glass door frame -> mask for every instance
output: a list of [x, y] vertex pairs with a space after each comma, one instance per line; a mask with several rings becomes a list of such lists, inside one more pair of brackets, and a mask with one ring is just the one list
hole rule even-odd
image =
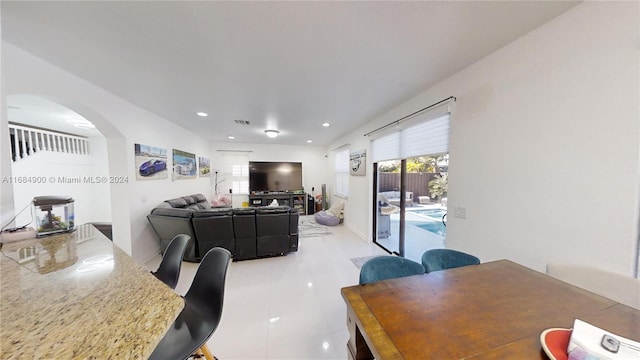
[[384, 250], [391, 254], [395, 254], [402, 257], [405, 257], [405, 218], [406, 196], [406, 167], [407, 159], [400, 159], [400, 206], [399, 222], [398, 245], [398, 251], [392, 251], [386, 248], [385, 246], [378, 242], [378, 206], [379, 208], [378, 199], [378, 195], [379, 191], [378, 186], [378, 162], [373, 163], [373, 189], [374, 193], [372, 210], [373, 216], [373, 222], [372, 237], [373, 242]]

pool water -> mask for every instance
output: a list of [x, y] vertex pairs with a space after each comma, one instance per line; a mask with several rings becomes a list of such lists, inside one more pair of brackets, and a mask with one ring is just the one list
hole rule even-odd
[[431, 232], [438, 235], [443, 236], [446, 234], [446, 227], [441, 223], [443, 222], [426, 222], [428, 223], [416, 224], [417, 228], [418, 227]]
[[410, 221], [407, 221], [411, 224], [440, 236], [445, 236], [446, 232], [446, 228], [442, 222], [442, 217], [447, 213], [446, 209], [434, 208], [436, 209], [423, 209], [407, 211], [407, 214], [412, 214], [417, 216], [412, 217]]
[[436, 219], [439, 221], [441, 220], [443, 215], [447, 212], [445, 209], [435, 208], [433, 209], [429, 209], [411, 210], [410, 213], [428, 217], [431, 218]]

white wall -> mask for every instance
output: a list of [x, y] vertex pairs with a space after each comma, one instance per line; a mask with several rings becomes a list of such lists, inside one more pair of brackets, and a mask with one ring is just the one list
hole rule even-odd
[[[100, 221], [111, 222], [111, 210], [110, 201], [104, 202], [105, 196], [108, 200], [110, 192], [109, 184], [84, 182], [84, 178], [108, 175], [106, 147], [106, 142], [92, 141], [90, 145], [91, 155], [85, 155], [43, 151], [39, 151], [13, 163], [12, 170], [13, 177], [19, 178], [24, 177], [37, 180], [33, 182], [18, 182], [13, 184], [14, 202], [15, 211], [21, 211], [36, 196], [54, 195], [59, 196], [71, 196], [74, 200], [75, 220], [76, 224]], [[30, 207], [16, 218], [16, 225], [20, 226], [31, 223], [32, 217], [32, 212]], [[34, 221], [31, 226], [37, 227]]]
[[174, 181], [170, 178], [162, 180], [139, 181], [135, 180], [134, 144], [139, 143], [166, 148], [170, 154], [172, 148], [194, 153], [198, 156], [210, 157], [210, 144], [205, 139], [158, 116], [134, 105], [45, 61], [30, 54], [11, 44], [2, 42], [3, 57], [2, 70], [6, 91], [3, 96], [14, 94], [31, 94], [46, 98], [68, 107], [96, 125], [106, 139], [109, 159], [109, 175], [128, 178], [128, 183], [110, 185], [114, 242], [134, 257], [143, 261], [157, 254], [159, 246], [158, 242], [146, 218], [152, 208], [165, 199], [196, 193], [208, 193], [211, 187], [210, 178]]
[[[99, 185], [95, 183], [92, 188], [92, 200], [91, 222], [112, 222], [111, 195], [110, 185], [107, 183]], [[108, 162], [109, 156], [106, 138], [97, 136], [89, 138], [89, 149], [91, 161], [91, 176], [108, 176], [110, 172], [108, 166]], [[102, 206], [94, 206], [99, 203]]]
[[[590, 264], [631, 276], [636, 270], [638, 224], [639, 174], [639, 59], [638, 46], [639, 26], [637, 2], [587, 2], [580, 5], [372, 121], [369, 125], [332, 144], [350, 143], [360, 147], [364, 133], [449, 96], [457, 96], [451, 127], [449, 208], [466, 207], [467, 219], [448, 217], [447, 246], [476, 254], [484, 261], [506, 258], [541, 271], [549, 261]], [[352, 176], [346, 221], [370, 236], [371, 176], [367, 187], [359, 186], [361, 179]], [[364, 212], [368, 214], [367, 228], [361, 216]]]
[[[0, 176], [5, 177], [11, 177], [11, 156], [7, 115], [5, 83], [4, 74], [0, 70]], [[13, 202], [13, 187], [11, 182], [0, 181], [0, 228], [8, 223], [14, 215]], [[2, 68], [3, 62], [3, 53], [0, 47], [0, 68]], [[0, 22], [0, 39], [2, 31], [1, 20]]]
[[344, 225], [354, 232], [361, 238], [368, 241], [372, 241], [372, 230], [371, 205], [373, 200], [370, 196], [372, 187], [372, 165], [370, 161], [370, 143], [368, 138], [363, 135], [368, 131], [360, 129], [334, 142], [329, 148], [334, 149], [339, 148], [344, 149], [345, 144], [351, 152], [365, 149], [367, 152], [367, 160], [365, 172], [365, 176], [349, 176], [349, 194], [348, 198], [339, 198], [334, 195], [335, 189], [335, 174], [333, 170], [335, 167], [335, 152], [331, 150], [327, 151], [328, 157], [328, 174], [329, 178], [327, 186], [327, 195], [329, 206], [336, 201], [341, 201], [345, 204], [343, 212], [344, 216]]
[[[223, 154], [230, 153], [222, 150], [229, 150], [236, 151], [240, 154], [246, 154], [250, 161], [265, 161], [302, 162], [303, 182], [304, 190], [308, 193], [312, 193], [312, 188], [315, 188], [314, 195], [321, 194], [321, 185], [326, 184], [329, 179], [327, 176], [327, 168], [328, 158], [324, 156], [327, 154], [325, 147], [309, 145], [298, 146], [292, 145], [261, 144], [221, 142], [219, 143], [211, 143], [211, 151], [212, 155], [211, 162], [212, 172], [216, 170], [220, 171], [218, 178], [220, 182], [224, 177], [222, 173], [223, 167]], [[228, 194], [228, 189], [231, 187], [229, 181], [223, 181], [218, 186], [218, 192]], [[247, 201], [248, 197], [243, 195], [239, 196], [233, 195], [234, 206], [239, 206], [243, 201]], [[216, 175], [212, 173], [212, 178]], [[211, 195], [214, 195], [212, 189]]]

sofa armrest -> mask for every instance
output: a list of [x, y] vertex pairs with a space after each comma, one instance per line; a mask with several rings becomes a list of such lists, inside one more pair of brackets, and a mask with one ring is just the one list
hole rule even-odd
[[190, 209], [178, 208], [153, 208], [150, 215], [167, 216], [183, 218], [190, 218], [194, 215], [194, 211]]

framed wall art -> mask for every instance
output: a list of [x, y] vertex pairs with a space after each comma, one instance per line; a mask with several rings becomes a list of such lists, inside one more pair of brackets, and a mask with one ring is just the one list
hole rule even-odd
[[350, 154], [350, 174], [353, 176], [365, 176], [366, 162], [366, 150], [360, 150], [356, 151], [352, 151]]
[[168, 177], [167, 164], [167, 150], [162, 148], [135, 143], [134, 145], [136, 174], [136, 180], [148, 180], [167, 179]]
[[197, 174], [196, 155], [191, 153], [175, 149], [173, 149], [173, 180], [177, 180], [192, 179], [196, 178]]

